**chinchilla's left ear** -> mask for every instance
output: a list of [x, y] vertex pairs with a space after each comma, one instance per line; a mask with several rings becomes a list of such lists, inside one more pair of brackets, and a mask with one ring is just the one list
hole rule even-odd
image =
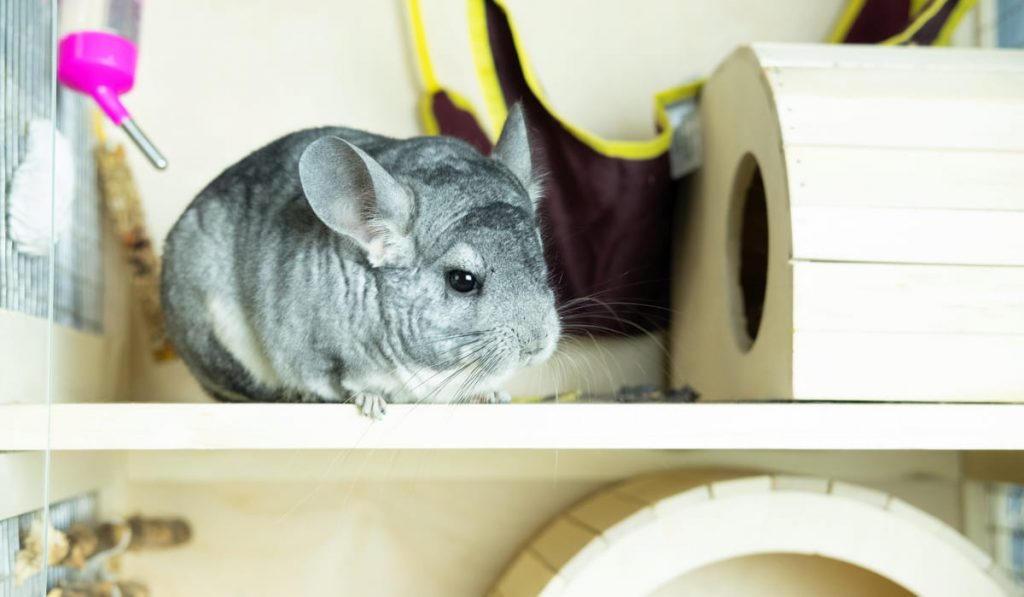
[[415, 249], [409, 235], [414, 206], [410, 192], [397, 181], [375, 160], [359, 148], [340, 138], [327, 136], [316, 140], [305, 149], [299, 160], [299, 173], [304, 194], [317, 217], [333, 230], [352, 239], [364, 250], [371, 266], [399, 265], [410, 262]]
[[502, 131], [492, 153], [492, 157], [506, 166], [526, 188], [535, 209], [541, 199], [542, 189], [541, 177], [537, 173], [534, 154], [530, 146], [528, 127], [523, 112], [522, 103], [516, 103], [509, 111]]

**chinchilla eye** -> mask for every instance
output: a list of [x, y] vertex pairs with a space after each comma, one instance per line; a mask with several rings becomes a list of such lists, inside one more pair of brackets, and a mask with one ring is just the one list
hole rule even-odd
[[480, 288], [480, 283], [477, 277], [470, 272], [463, 270], [449, 270], [446, 275], [448, 284], [455, 291], [461, 293], [470, 293]]

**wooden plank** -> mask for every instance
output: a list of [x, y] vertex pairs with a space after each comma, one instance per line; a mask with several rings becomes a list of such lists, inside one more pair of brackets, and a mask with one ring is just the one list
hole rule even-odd
[[927, 513], [899, 499], [893, 498], [888, 502], [887, 509], [894, 514], [909, 521], [922, 528], [928, 530], [936, 536], [955, 548], [966, 558], [974, 562], [979, 569], [988, 569], [992, 564], [992, 558], [971, 542], [960, 532]]
[[631, 530], [649, 522], [654, 516], [653, 510], [637, 500], [612, 492], [604, 492], [588, 499], [570, 509], [567, 514], [568, 517], [588, 528], [599, 532], [610, 541], [614, 541]]
[[829, 493], [831, 483], [828, 479], [817, 477], [794, 475], [778, 475], [772, 475], [772, 491], [795, 491], [808, 492]]
[[600, 534], [569, 517], [560, 517], [547, 526], [531, 543], [531, 547], [536, 554], [551, 570], [560, 570], [581, 551], [589, 544], [600, 538]]
[[793, 263], [793, 327], [799, 331], [875, 333], [1018, 334], [1024, 334], [1024, 267], [1006, 267], [849, 263], [797, 261]]
[[1024, 265], [1024, 211], [985, 211], [825, 207], [821, 206], [791, 206], [792, 222], [792, 258], [802, 260], [969, 265]]
[[795, 332], [793, 341], [794, 361], [794, 398], [805, 400], [996, 401], [1020, 401], [1024, 392], [1024, 367], [1020, 364], [1024, 351], [1024, 335], [919, 334], [877, 334], [850, 332]]
[[[833, 449], [1024, 450], [1024, 405], [970, 404], [801, 404], [797, 403], [666, 404], [393, 406], [382, 422], [369, 421], [349, 405], [287, 404], [128, 404], [56, 405], [53, 409], [53, 435], [50, 444], [53, 450], [147, 450], [428, 449], [432, 450], [499, 449]], [[47, 410], [37, 405], [0, 406], [0, 450], [39, 450], [47, 446], [47, 438], [38, 432]], [[893, 387], [887, 374], [876, 384], [876, 372], [867, 367], [862, 388]], [[907, 355], [897, 350], [888, 357], [895, 361]], [[942, 364], [934, 365], [935, 377], [943, 377]]]
[[846, 498], [872, 505], [879, 508], [885, 508], [892, 498], [889, 494], [875, 489], [839, 481], [833, 481], [831, 484], [830, 493], [835, 496]]
[[555, 570], [550, 569], [534, 552], [528, 550], [521, 553], [504, 574], [496, 590], [506, 597], [537, 597], [541, 595], [555, 595], [560, 593], [559, 588], [562, 583]]
[[776, 98], [783, 145], [805, 145], [926, 148], [948, 150], [1024, 151], [1024, 138], [1013, 132], [1024, 130], [1024, 100], [1014, 102], [976, 98], [958, 100], [941, 98], [828, 97], [787, 95]]
[[[708, 470], [692, 469], [683, 474], [670, 474], [660, 473], [642, 476], [628, 481], [614, 488], [615, 492], [645, 504], [658, 506], [666, 498], [674, 498], [688, 493], [692, 489], [703, 489], [696, 494], [707, 493], [706, 487], [709, 483], [739, 476], [743, 474], [739, 469], [715, 470]], [[687, 499], [695, 499], [692, 495]]]
[[1024, 210], [1024, 196], [1021, 179], [1024, 175], [1024, 152], [1016, 152], [936, 150], [929, 148], [810, 146], [786, 146], [785, 150], [790, 204], [818, 206], [985, 210]]
[[[930, 115], [929, 106], [932, 102], [954, 102], [965, 107], [964, 111], [947, 113], [943, 120], [933, 122], [937, 129], [954, 134], [960, 124], [948, 122], [955, 116], [966, 124], [987, 121], [989, 115], [970, 109], [971, 105], [992, 104], [1020, 106], [1024, 101], [1024, 69], [1016, 70], [1007, 69], [995, 71], [967, 66], [954, 68], [916, 69], [910, 65], [906, 68], [889, 68], [881, 63], [858, 68], [814, 67], [766, 67], [766, 77], [780, 101], [787, 102], [792, 99], [822, 102], [823, 106], [835, 100], [845, 102], [894, 102], [891, 109], [873, 113], [870, 120], [862, 122], [863, 127], [874, 130], [883, 123], [894, 122], [898, 133], [901, 126], [914, 126]], [[896, 111], [905, 109], [905, 100], [913, 101], [925, 108], [919, 112], [900, 112], [898, 120]], [[800, 115], [790, 114], [782, 102], [780, 112], [784, 126], [797, 122], [789, 119]], [[1024, 51], [1017, 55], [1024, 62]], [[949, 147], [940, 143], [931, 147]], [[973, 130], [964, 126], [964, 132]]]
[[767, 68], [831, 68], [854, 69], [869, 68], [919, 72], [923, 71], [934, 72], [978, 71], [1019, 73], [1024, 71], [1024, 52], [1016, 50], [992, 50], [921, 47], [898, 47], [884, 46], [762, 42], [751, 45], [761, 65]]
[[589, 565], [591, 561], [608, 547], [605, 539], [569, 516], [562, 516], [551, 523], [532, 541], [530, 548], [550, 569], [558, 571], [558, 575], [567, 581], [572, 579], [576, 571]]

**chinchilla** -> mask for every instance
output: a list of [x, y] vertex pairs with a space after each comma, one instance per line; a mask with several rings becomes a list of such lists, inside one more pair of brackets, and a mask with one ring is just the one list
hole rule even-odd
[[520, 367], [544, 361], [553, 353], [561, 330], [543, 253], [537, 215], [538, 185], [522, 110], [514, 106], [490, 158], [465, 143], [444, 136], [398, 140], [345, 128], [321, 128], [295, 132], [263, 147], [224, 171], [195, 198], [166, 238], [162, 276], [162, 296], [171, 340], [190, 369], [210, 395], [228, 401], [354, 402], [367, 416], [382, 417], [387, 403], [470, 401], [499, 402], [509, 400], [499, 384]]

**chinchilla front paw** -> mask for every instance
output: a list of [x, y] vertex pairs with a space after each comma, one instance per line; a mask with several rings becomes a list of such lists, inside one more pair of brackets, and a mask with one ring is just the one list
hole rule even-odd
[[509, 393], [504, 391], [498, 391], [481, 393], [470, 397], [467, 400], [468, 403], [479, 404], [502, 404], [511, 402], [511, 397]]
[[381, 395], [368, 392], [359, 392], [354, 394], [353, 399], [353, 403], [360, 409], [360, 413], [375, 420], [381, 420], [384, 416], [386, 412], [387, 400]]

